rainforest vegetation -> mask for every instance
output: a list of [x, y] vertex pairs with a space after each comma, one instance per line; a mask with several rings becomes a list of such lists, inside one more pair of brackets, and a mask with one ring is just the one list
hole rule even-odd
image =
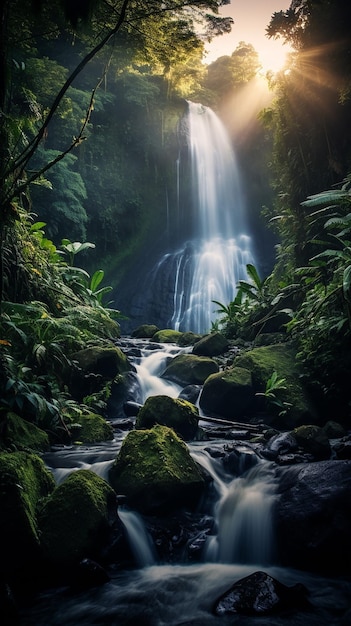
[[[119, 335], [124, 312], [119, 307], [118, 283], [144, 244], [162, 233], [165, 191], [171, 178], [177, 146], [176, 126], [186, 99], [196, 100], [220, 112], [222, 101], [255, 81], [261, 63], [251, 43], [241, 42], [233, 53], [205, 66], [202, 57], [207, 40], [231, 29], [231, 19], [219, 17], [220, 1], [148, 1], [120, 0], [77, 2], [58, 0], [5, 0], [1, 7], [0, 70], [0, 257], [1, 269], [0, 382], [0, 429], [5, 430], [8, 411], [45, 428], [55, 442], [63, 439], [77, 415], [94, 410], [102, 412], [107, 393], [75, 399], [67, 388], [64, 372], [71, 367], [74, 352], [92, 343], [105, 344]], [[268, 37], [280, 37], [294, 47], [288, 70], [268, 77], [273, 100], [258, 114], [254, 128], [242, 150], [249, 204], [276, 242], [273, 267], [264, 275], [249, 267], [250, 282], [239, 284], [235, 302], [218, 304], [218, 328], [231, 339], [242, 337], [251, 339], [282, 311], [287, 317], [286, 332], [297, 345], [306, 380], [328, 413], [337, 403], [346, 419], [350, 417], [349, 397], [351, 301], [351, 6], [342, 0], [293, 0], [288, 10], [275, 13], [266, 29]]]

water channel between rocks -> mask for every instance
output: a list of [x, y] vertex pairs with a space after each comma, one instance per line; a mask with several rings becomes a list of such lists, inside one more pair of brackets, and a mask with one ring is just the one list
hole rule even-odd
[[[208, 453], [209, 441], [196, 441], [188, 443], [191, 455], [212, 478], [214, 495], [205, 514], [214, 517], [213, 531], [206, 536], [200, 563], [183, 559], [171, 564], [160, 562], [142, 516], [122, 505], [119, 509], [119, 516], [125, 528], [136, 565], [126, 570], [117, 569], [110, 572], [111, 580], [101, 587], [75, 594], [67, 589], [50, 590], [39, 595], [31, 605], [23, 610], [21, 626], [85, 625], [102, 624], [124, 626], [130, 625], [141, 626], [196, 626], [240, 624], [266, 626], [346, 626], [351, 623], [351, 580], [324, 577], [279, 566], [279, 556], [275, 552], [272, 510], [275, 494], [275, 473], [270, 462], [258, 458], [248, 444], [238, 441], [236, 448], [242, 452], [243, 464], [238, 476], [227, 474], [215, 456]], [[302, 583], [308, 588], [311, 607], [308, 611], [292, 611], [279, 615], [254, 617], [238, 615], [216, 617], [211, 611], [217, 598], [238, 580], [258, 570], [264, 571], [286, 585]], [[61, 447], [45, 455], [44, 459], [59, 484], [71, 472], [81, 468], [90, 469], [105, 479], [122, 443], [127, 431], [117, 429], [114, 441], [98, 445]], [[163, 394], [177, 397], [182, 390], [180, 386], [160, 378], [168, 359], [187, 349], [170, 344], [153, 345], [146, 341], [126, 339], [126, 345], [138, 346], [134, 357], [128, 356], [135, 365], [141, 404], [150, 395]], [[221, 449], [229, 442], [218, 439], [211, 441], [211, 447]], [[349, 611], [350, 622], [344, 616]]]

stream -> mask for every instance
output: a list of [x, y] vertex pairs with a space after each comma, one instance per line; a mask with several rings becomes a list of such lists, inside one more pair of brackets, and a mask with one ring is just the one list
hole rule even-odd
[[[213, 451], [222, 448], [227, 442], [216, 439], [210, 442], [212, 454], [208, 453], [209, 441], [195, 441], [188, 443], [190, 453], [212, 478], [214, 495], [208, 503], [206, 514], [214, 518], [213, 530], [208, 534], [200, 563], [184, 559], [172, 564], [160, 562], [142, 516], [122, 504], [118, 508], [118, 515], [125, 529], [135, 563], [134, 567], [122, 570], [117, 564], [108, 571], [111, 580], [101, 586], [83, 592], [69, 588], [49, 589], [37, 595], [21, 612], [21, 626], [89, 625], [128, 626], [227, 626], [235, 624], [249, 626], [346, 626], [351, 624], [351, 579], [329, 578], [280, 566], [279, 557], [275, 552], [272, 507], [274, 502], [276, 475], [270, 462], [258, 458], [248, 444], [238, 441], [235, 445], [241, 453], [241, 466], [236, 477], [226, 472]], [[290, 612], [268, 616], [215, 616], [212, 611], [215, 601], [238, 580], [258, 570], [263, 570], [286, 585], [304, 584], [309, 593], [310, 609]], [[127, 431], [117, 429], [114, 441], [97, 445], [57, 447], [42, 457], [59, 484], [69, 473], [82, 468], [91, 470], [107, 480], [109, 469], [119, 450]], [[180, 386], [159, 378], [168, 359], [187, 349], [170, 344], [152, 344], [144, 340], [126, 339], [126, 345], [133, 346], [129, 357], [135, 367], [142, 402], [151, 395], [166, 394], [176, 398], [182, 390]], [[200, 412], [200, 425], [207, 420]]]

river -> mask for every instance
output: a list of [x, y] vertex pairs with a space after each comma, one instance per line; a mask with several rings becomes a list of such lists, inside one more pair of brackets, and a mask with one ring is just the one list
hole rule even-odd
[[[275, 475], [272, 463], [256, 458], [251, 447], [244, 442], [238, 442], [237, 447], [242, 454], [243, 463], [238, 475], [234, 477], [225, 471], [213, 452], [215, 448], [221, 449], [229, 442], [218, 439], [211, 442], [212, 454], [208, 452], [208, 441], [195, 441], [188, 444], [192, 456], [212, 477], [214, 494], [205, 513], [214, 519], [213, 531], [207, 535], [201, 560], [194, 562], [181, 557], [177, 563], [162, 562], [158, 556], [142, 516], [122, 505], [118, 510], [134, 555], [134, 565], [126, 570], [113, 563], [108, 572], [110, 580], [102, 586], [79, 592], [67, 587], [50, 589], [40, 593], [22, 608], [20, 625], [25, 626], [85, 625], [134, 626], [227, 626], [235, 624], [249, 626], [345, 626], [351, 624], [351, 579], [321, 576], [280, 566], [274, 543], [274, 521], [271, 514], [275, 495]], [[259, 617], [236, 615], [218, 617], [212, 613], [215, 600], [238, 580], [258, 570], [263, 570], [286, 585], [304, 584], [308, 590], [310, 606], [309, 610], [287, 611], [282, 614]], [[70, 472], [87, 467], [105, 479], [126, 434], [124, 430], [116, 428], [116, 435], [113, 441], [99, 445], [58, 447], [43, 457], [58, 483], [65, 479]], [[187, 349], [168, 344], [152, 345], [147, 341], [127, 340], [126, 345], [133, 344], [134, 361], [142, 401], [152, 394], [167, 393], [175, 398], [182, 388], [160, 378], [167, 359]], [[206, 422], [202, 414], [200, 424]]]

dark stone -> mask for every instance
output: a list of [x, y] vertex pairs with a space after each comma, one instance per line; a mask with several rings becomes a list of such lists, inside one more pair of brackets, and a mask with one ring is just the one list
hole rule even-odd
[[307, 599], [308, 591], [301, 583], [288, 587], [262, 571], [258, 571], [236, 582], [232, 587], [219, 598], [214, 607], [214, 613], [220, 616], [229, 614], [260, 615], [267, 614], [289, 608], [308, 608], [308, 603]]
[[282, 455], [296, 451], [298, 447], [297, 442], [293, 435], [288, 432], [284, 432], [275, 435], [269, 440], [265, 448], [261, 451], [261, 455], [270, 460], [275, 460], [278, 456]]
[[187, 385], [180, 393], [178, 397], [181, 399], [184, 399], [193, 404], [195, 404], [198, 399], [202, 386], [193, 384], [191, 385]]
[[278, 496], [275, 507], [275, 519], [277, 548], [282, 564], [310, 571], [343, 573], [349, 574], [349, 565], [351, 558], [351, 460], [327, 460], [288, 467], [281, 470], [277, 492]]

